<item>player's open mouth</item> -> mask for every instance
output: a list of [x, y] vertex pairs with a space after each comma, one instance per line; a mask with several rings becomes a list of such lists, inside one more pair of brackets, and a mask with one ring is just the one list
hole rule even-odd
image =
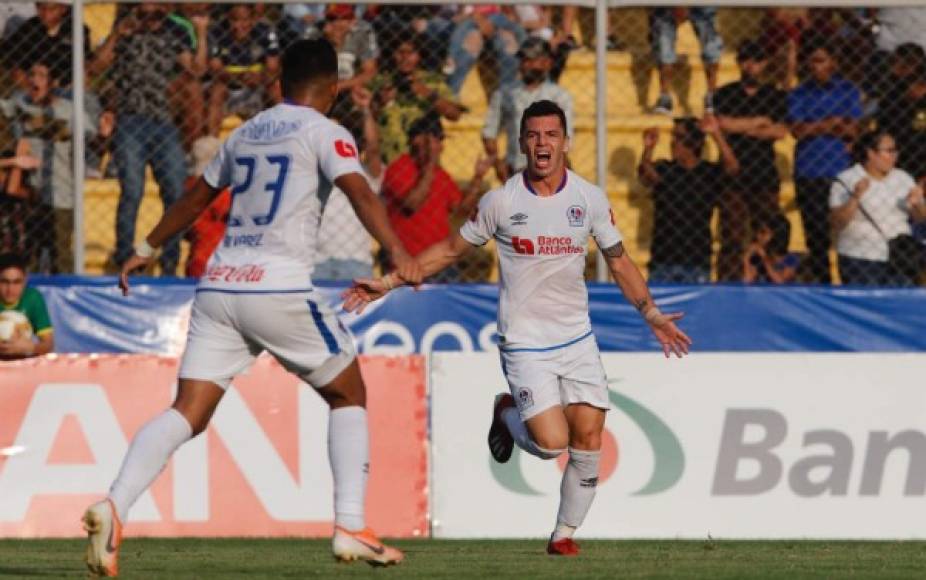
[[552, 157], [552, 153], [545, 151], [541, 152], [537, 152], [535, 155], [536, 165], [539, 167], [545, 167], [549, 165], [551, 161]]

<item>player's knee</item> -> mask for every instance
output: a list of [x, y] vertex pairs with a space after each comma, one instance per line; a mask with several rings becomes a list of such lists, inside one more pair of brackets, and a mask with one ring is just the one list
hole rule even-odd
[[546, 452], [543, 458], [550, 459], [557, 457], [566, 450], [569, 442], [566, 434], [555, 433], [557, 434], [550, 434], [534, 435], [536, 445], [543, 451]]
[[345, 407], [354, 406], [365, 407], [365, 393], [352, 390], [337, 390], [325, 388], [326, 389], [319, 389], [319, 393], [330, 409], [335, 409]]
[[579, 430], [571, 434], [570, 439], [570, 447], [581, 450], [587, 450], [592, 451], [601, 449], [601, 431], [596, 429], [589, 429], [587, 430]]

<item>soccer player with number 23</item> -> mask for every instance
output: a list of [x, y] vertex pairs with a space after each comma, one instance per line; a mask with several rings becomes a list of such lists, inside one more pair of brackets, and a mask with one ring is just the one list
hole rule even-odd
[[107, 498], [89, 507], [82, 518], [88, 536], [87, 565], [97, 575], [114, 576], [118, 571], [118, 549], [129, 508], [150, 485], [179, 446], [204, 430], [234, 376], [246, 370], [260, 352], [269, 351], [286, 369], [313, 386], [329, 406], [328, 449], [334, 483], [335, 530], [332, 545], [333, 556], [342, 561], [361, 560], [378, 566], [400, 563], [404, 554], [382, 543], [365, 524], [364, 509], [369, 458], [366, 395], [352, 338], [330, 309], [315, 300], [312, 290], [313, 250], [323, 203], [334, 184], [345, 192], [363, 224], [390, 255], [398, 277], [413, 283], [422, 280], [417, 262], [409, 256], [391, 227], [384, 206], [370, 189], [358, 159], [356, 145], [347, 130], [324, 117], [337, 97], [338, 55], [327, 40], [299, 40], [288, 47], [283, 57], [281, 83], [285, 101], [256, 115], [233, 132], [197, 183], [168, 211], [123, 267], [120, 286], [128, 294], [128, 274], [151, 263], [154, 249], [189, 226], [221, 190], [231, 186], [232, 201], [225, 238], [212, 257], [195, 293], [187, 345], [180, 365], [178, 394], [171, 408], [146, 423], [135, 436]]

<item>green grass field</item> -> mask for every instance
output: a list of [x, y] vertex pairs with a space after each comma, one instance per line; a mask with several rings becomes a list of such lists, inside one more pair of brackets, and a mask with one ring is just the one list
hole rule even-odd
[[[408, 554], [402, 566], [376, 570], [363, 563], [336, 564], [330, 555], [327, 541], [291, 539], [129, 539], [123, 544], [120, 577], [145, 579], [168, 578], [224, 579], [229, 578], [475, 578], [486, 580], [561, 578], [572, 580], [584, 578], [834, 578], [926, 578], [926, 542], [846, 542], [792, 541], [763, 542], [697, 541], [580, 541], [584, 553], [578, 558], [552, 558], [545, 555], [543, 540], [480, 540], [476, 541], [416, 540], [394, 542]], [[82, 540], [0, 540], [0, 578], [87, 577], [82, 560]]]

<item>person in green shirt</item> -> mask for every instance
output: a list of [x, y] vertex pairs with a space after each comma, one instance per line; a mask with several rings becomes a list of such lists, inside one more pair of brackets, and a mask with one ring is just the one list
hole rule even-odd
[[[50, 353], [54, 347], [53, 329], [44, 299], [36, 289], [27, 286], [26, 262], [22, 257], [15, 254], [1, 254], [0, 259], [0, 324], [6, 327], [0, 339], [0, 359], [19, 359]], [[25, 328], [25, 323], [18, 323], [10, 317], [4, 316], [6, 311], [16, 311], [24, 315], [28, 322], [29, 327]], [[13, 328], [9, 328], [11, 321]]]
[[465, 108], [453, 100], [453, 94], [440, 73], [427, 71], [421, 68], [422, 36], [406, 31], [398, 36], [393, 44], [392, 65], [372, 79], [368, 87], [374, 96], [374, 109], [380, 129], [380, 147], [385, 164], [390, 163], [408, 151], [407, 132], [414, 122], [432, 112], [451, 121], [458, 121]]

